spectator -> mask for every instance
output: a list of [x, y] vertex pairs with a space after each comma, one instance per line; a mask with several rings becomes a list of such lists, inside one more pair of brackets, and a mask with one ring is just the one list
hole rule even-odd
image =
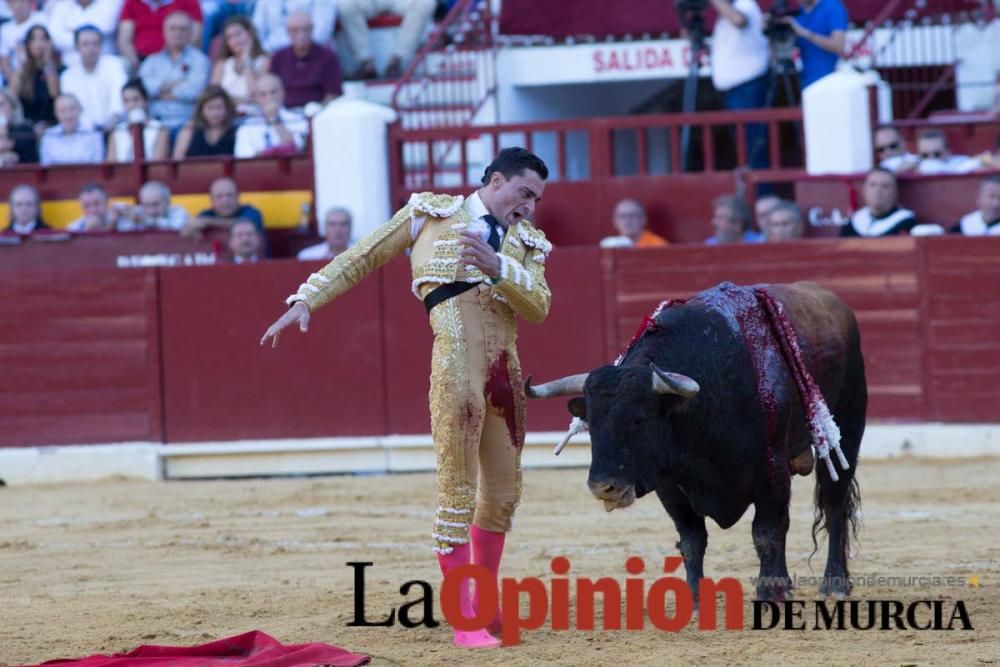
[[711, 224], [715, 234], [704, 242], [709, 245], [717, 245], [743, 242], [748, 243], [758, 243], [764, 240], [760, 233], [751, 229], [751, 211], [749, 205], [741, 198], [730, 195], [724, 195], [716, 199], [713, 203], [714, 210]]
[[[97, 30], [103, 36], [112, 37], [117, 26], [121, 0], [58, 0], [52, 4], [49, 12], [48, 25], [54, 45], [61, 53], [66, 64], [75, 64], [75, 52], [78, 48], [76, 31], [85, 26], [89, 26]], [[109, 39], [100, 44], [105, 54], [113, 54], [113, 41]]]
[[23, 65], [23, 60], [18, 52], [21, 44], [25, 42], [25, 38], [29, 29], [35, 25], [45, 26], [47, 22], [45, 14], [35, 10], [35, 0], [10, 0], [10, 7], [12, 15], [11, 20], [0, 25], [0, 68], [6, 81], [12, 83], [15, 71]]
[[834, 71], [837, 63], [845, 49], [845, 35], [848, 23], [847, 11], [841, 0], [801, 0], [802, 11], [797, 18], [789, 16], [778, 20], [790, 25], [798, 37], [796, 41], [802, 64], [800, 79], [802, 89]]
[[46, 127], [55, 123], [54, 102], [59, 93], [59, 78], [62, 68], [60, 56], [54, 48], [46, 28], [39, 25], [32, 25], [26, 34], [22, 52], [17, 55], [23, 66], [15, 71], [11, 83], [12, 88], [17, 91], [27, 120], [34, 124], [38, 133]]
[[978, 209], [962, 217], [959, 222], [952, 231], [961, 233], [966, 236], [1000, 236], [1000, 174], [993, 174], [985, 177], [981, 182], [977, 200]]
[[256, 227], [252, 222], [245, 220], [237, 220], [230, 229], [228, 245], [232, 256], [232, 261], [237, 264], [254, 263], [258, 262], [261, 245], [260, 235]]
[[777, 242], [801, 239], [804, 234], [804, 229], [801, 211], [795, 203], [789, 201], [779, 200], [770, 212], [759, 225], [764, 237], [764, 242]]
[[403, 15], [403, 22], [399, 30], [396, 47], [384, 73], [384, 78], [395, 79], [402, 75], [403, 65], [413, 57], [424, 34], [435, 8], [435, 0], [340, 0], [340, 22], [349, 47], [360, 66], [352, 78], [359, 79], [373, 79], [377, 77], [369, 43], [368, 20], [383, 12], [391, 12]]
[[16, 164], [30, 164], [38, 162], [38, 149], [37, 136], [30, 124], [25, 123], [20, 102], [16, 96], [7, 89], [0, 89], [0, 125], [3, 129], [4, 138], [0, 152], [0, 166], [10, 166]]
[[908, 152], [904, 138], [898, 129], [893, 126], [885, 125], [877, 128], [874, 135], [874, 146], [875, 154], [881, 168], [897, 173], [903, 173], [911, 171], [916, 168], [919, 162], [919, 157]]
[[877, 237], [906, 234], [917, 224], [912, 211], [900, 207], [898, 201], [898, 184], [895, 174], [885, 169], [877, 168], [869, 172], [865, 179], [863, 187], [863, 199], [865, 206], [852, 215], [848, 224], [841, 229], [840, 237]]
[[100, 133], [82, 125], [80, 121], [81, 107], [76, 97], [70, 94], [61, 94], [56, 98], [55, 111], [59, 124], [45, 130], [40, 143], [40, 161], [42, 165], [61, 164], [94, 164], [102, 162], [105, 156], [103, 139]]
[[286, 30], [286, 19], [297, 11], [304, 11], [310, 15], [312, 28], [312, 41], [321, 45], [329, 44], [336, 20], [337, 3], [326, 0], [257, 0], [253, 16], [253, 22], [265, 50], [272, 54], [290, 45], [290, 37]]
[[235, 157], [240, 158], [286, 154], [303, 150], [308, 132], [308, 124], [305, 118], [284, 108], [284, 93], [280, 79], [271, 73], [258, 78], [254, 90], [254, 98], [261, 115], [249, 118], [239, 127], [236, 134]]
[[[712, 37], [712, 78], [714, 87], [722, 94], [725, 108], [731, 110], [763, 108], [766, 104], [769, 79], [770, 52], [767, 39], [763, 33], [763, 16], [756, 0], [710, 0], [718, 14]], [[747, 152], [751, 166], [755, 168], [766, 168], [769, 163], [766, 141], [766, 129], [763, 124], [756, 123], [746, 126], [745, 140]]]
[[63, 93], [73, 94], [80, 102], [82, 113], [82, 123], [95, 129], [110, 130], [115, 126], [116, 116], [122, 113], [121, 90], [128, 78], [122, 60], [116, 56], [102, 53], [103, 36], [98, 28], [87, 25], [77, 29], [75, 42], [80, 62], [67, 68], [60, 77], [60, 86]]
[[188, 39], [192, 46], [198, 47], [201, 43], [201, 5], [195, 0], [125, 0], [118, 26], [118, 50], [122, 55], [135, 69], [143, 59], [163, 50], [165, 43], [165, 25], [167, 17], [178, 12], [186, 14], [191, 20]]
[[666, 240], [646, 228], [647, 222], [646, 212], [641, 203], [634, 199], [627, 198], [618, 202], [614, 209], [612, 222], [619, 235], [602, 239], [600, 247], [626, 247], [641, 248], [662, 247], [669, 244]]
[[286, 93], [286, 103], [290, 108], [302, 107], [311, 102], [326, 103], [342, 94], [342, 77], [338, 56], [328, 48], [312, 41], [312, 19], [307, 12], [293, 12], [286, 21], [287, 29], [292, 45], [274, 53], [271, 63], [271, 71], [281, 79]]
[[929, 129], [922, 132], [918, 137], [917, 150], [920, 161], [916, 171], [921, 174], [957, 174], [968, 173], [978, 170], [982, 164], [975, 158], [966, 156], [952, 155], [949, 149], [946, 136], [942, 131], [935, 129]]
[[333, 259], [351, 246], [352, 216], [347, 209], [340, 207], [334, 207], [326, 212], [324, 230], [325, 242], [305, 248], [297, 254], [297, 259], [305, 261], [316, 260], [328, 261]]
[[186, 236], [200, 237], [205, 230], [210, 227], [230, 228], [237, 222], [242, 220], [251, 222], [262, 236], [265, 232], [263, 217], [260, 211], [251, 205], [240, 203], [240, 194], [237, 183], [232, 179], [225, 176], [212, 181], [209, 190], [212, 208], [200, 212], [196, 218], [189, 220], [182, 232]]
[[202, 51], [210, 54], [212, 50], [212, 43], [215, 37], [221, 33], [225, 21], [234, 16], [251, 16], [253, 11], [254, 0], [201, 0], [201, 7], [204, 18], [204, 27], [202, 31]]
[[209, 60], [205, 55], [191, 45], [192, 20], [186, 13], [177, 11], [169, 15], [164, 21], [165, 49], [147, 57], [139, 68], [139, 74], [151, 99], [150, 112], [170, 130], [178, 128], [191, 118], [196, 101], [207, 84], [209, 73]]
[[221, 87], [210, 85], [203, 92], [198, 101], [193, 118], [179, 132], [173, 153], [174, 159], [182, 159], [186, 157], [216, 156], [233, 156], [236, 138], [236, 111], [232, 100]]
[[222, 46], [211, 72], [210, 83], [221, 86], [241, 111], [247, 112], [251, 109], [251, 91], [258, 75], [269, 72], [270, 58], [263, 50], [253, 26], [246, 16], [233, 16], [226, 20], [223, 30]]
[[79, 201], [82, 210], [83, 216], [67, 225], [67, 230], [76, 233], [107, 232], [114, 231], [117, 225], [119, 212], [117, 208], [109, 207], [109, 200], [107, 191], [100, 184], [87, 184], [80, 190]]
[[122, 99], [123, 117], [108, 136], [106, 156], [109, 162], [133, 162], [135, 155], [131, 125], [137, 124], [142, 126], [143, 147], [145, 160], [157, 160], [166, 159], [169, 145], [168, 132], [159, 121], [148, 117], [148, 96], [141, 80], [136, 78], [129, 80], [122, 89], [121, 95]]
[[22, 235], [29, 235], [37, 231], [51, 229], [42, 220], [40, 214], [40, 207], [41, 203], [39, 195], [36, 189], [29, 185], [17, 185], [11, 191], [9, 197], [9, 204], [10, 216], [8, 226], [2, 231]]
[[755, 201], [754, 210], [757, 228], [763, 230], [769, 216], [775, 209], [783, 200], [775, 194], [768, 194], [760, 197]]
[[135, 206], [120, 220], [118, 225], [119, 231], [141, 231], [152, 230], [179, 231], [184, 228], [188, 220], [188, 215], [185, 209], [176, 205], [171, 205], [171, 191], [164, 183], [157, 181], [149, 181], [140, 188], [138, 196], [139, 203]]

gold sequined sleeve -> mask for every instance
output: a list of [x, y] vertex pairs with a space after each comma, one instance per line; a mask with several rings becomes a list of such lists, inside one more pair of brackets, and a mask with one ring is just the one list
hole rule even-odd
[[396, 213], [390, 221], [363, 238], [354, 246], [339, 255], [317, 273], [313, 273], [286, 302], [290, 306], [299, 301], [305, 302], [311, 312], [346, 292], [367, 275], [407, 249], [412, 242], [410, 234], [411, 210], [409, 204]]
[[501, 262], [500, 281], [496, 283], [493, 289], [519, 314], [531, 323], [540, 323], [546, 318], [551, 304], [551, 293], [545, 279], [544, 270], [545, 261], [552, 247], [541, 232], [533, 228], [527, 228], [520, 231], [519, 236], [527, 248], [523, 263], [503, 254], [499, 255]]

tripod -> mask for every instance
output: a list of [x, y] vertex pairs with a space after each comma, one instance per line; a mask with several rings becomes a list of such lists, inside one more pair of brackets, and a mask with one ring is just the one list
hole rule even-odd
[[[768, 86], [764, 106], [767, 109], [773, 108], [779, 88], [784, 92], [786, 103], [792, 108], [800, 106], [800, 101], [796, 93], [796, 82], [797, 72], [793, 61], [789, 58], [776, 58], [771, 66]], [[766, 128], [758, 125], [748, 158], [751, 169], [757, 166], [757, 159], [761, 152], [765, 152], [760, 164], [768, 163], [767, 138]], [[801, 128], [798, 122], [795, 122], [795, 134], [798, 151], [802, 154], [801, 137]], [[748, 135], [752, 131], [748, 127]]]
[[[696, 20], [692, 20], [688, 27], [690, 35], [691, 60], [683, 92], [682, 109], [684, 114], [693, 113], [696, 109], [696, 103], [700, 65], [700, 56], [704, 46], [705, 33], [700, 14]], [[691, 126], [686, 124], [681, 128], [681, 172], [688, 172], [689, 151], [691, 136]]]

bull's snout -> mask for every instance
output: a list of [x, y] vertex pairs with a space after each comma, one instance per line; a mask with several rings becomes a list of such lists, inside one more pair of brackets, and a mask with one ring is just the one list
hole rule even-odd
[[627, 507], [633, 503], [636, 497], [634, 485], [621, 480], [613, 479], [604, 479], [600, 480], [588, 479], [588, 486], [592, 494], [599, 500], [603, 501], [606, 510], [610, 512], [615, 509]]

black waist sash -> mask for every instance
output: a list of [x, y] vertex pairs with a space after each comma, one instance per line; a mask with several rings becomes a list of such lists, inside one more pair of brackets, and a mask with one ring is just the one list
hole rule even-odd
[[459, 282], [454, 282], [445, 284], [439, 286], [427, 294], [423, 301], [428, 315], [433, 307], [446, 300], [459, 295], [477, 286], [477, 283]]

